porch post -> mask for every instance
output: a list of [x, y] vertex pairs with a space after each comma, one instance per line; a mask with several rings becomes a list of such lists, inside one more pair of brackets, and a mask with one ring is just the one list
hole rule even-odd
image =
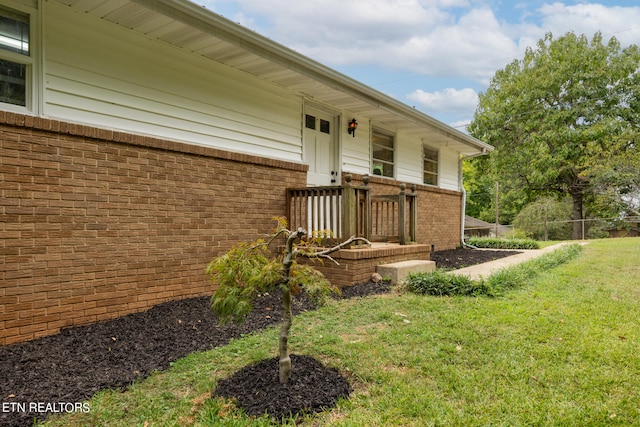
[[356, 198], [356, 191], [351, 185], [352, 176], [348, 173], [345, 177], [345, 182], [342, 197], [342, 214], [343, 234], [342, 238], [347, 239], [357, 234], [356, 206], [358, 202]]
[[417, 242], [417, 202], [416, 185], [412, 183], [411, 188], [412, 195], [411, 193], [410, 198], [410, 238], [413, 243]]
[[400, 186], [400, 192], [398, 198], [398, 233], [399, 243], [404, 246], [407, 242], [406, 239], [406, 184], [402, 183]]
[[371, 192], [368, 186], [369, 186], [370, 178], [368, 174], [363, 175], [364, 193], [364, 203], [363, 222], [364, 236], [367, 240], [371, 240], [372, 228], [372, 216], [371, 212], [372, 208], [371, 196]]

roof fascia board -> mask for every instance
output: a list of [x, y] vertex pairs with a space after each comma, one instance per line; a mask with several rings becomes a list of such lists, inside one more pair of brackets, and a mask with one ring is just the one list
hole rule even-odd
[[239, 25], [205, 8], [187, 0], [131, 0], [136, 3], [170, 17], [270, 60], [365, 102], [422, 126], [428, 126], [436, 129], [448, 137], [485, 152], [494, 150], [492, 146], [455, 129], [366, 85], [246, 28]]

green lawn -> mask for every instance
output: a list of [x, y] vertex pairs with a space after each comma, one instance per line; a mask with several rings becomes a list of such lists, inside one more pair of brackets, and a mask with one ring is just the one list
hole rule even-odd
[[547, 241], [538, 241], [539, 244], [541, 249], [557, 244], [562, 242], [563, 241], [554, 240], [551, 240]]
[[[290, 342], [293, 353], [310, 355], [336, 368], [349, 377], [354, 390], [350, 400], [340, 402], [337, 408], [304, 421], [297, 425], [320, 426], [561, 426], [640, 425], [640, 239], [597, 240], [587, 245], [579, 258], [543, 274], [523, 288], [508, 292], [504, 298], [441, 297], [419, 296], [407, 293], [336, 302], [319, 310], [295, 318]], [[277, 354], [277, 332], [273, 329], [234, 341], [222, 348], [192, 355], [175, 363], [171, 368], [134, 385], [126, 392], [103, 391], [90, 400], [91, 412], [48, 421], [47, 426], [70, 425], [82, 426], [269, 425], [268, 420], [249, 420], [227, 403], [208, 399], [217, 380], [254, 361]]]

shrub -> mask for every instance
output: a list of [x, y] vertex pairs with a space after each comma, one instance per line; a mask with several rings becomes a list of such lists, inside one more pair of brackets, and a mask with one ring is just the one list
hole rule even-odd
[[[251, 243], [239, 243], [226, 253], [214, 259], [207, 265], [206, 272], [217, 286], [211, 298], [212, 309], [220, 318], [221, 323], [234, 318], [239, 321], [252, 310], [252, 299], [260, 293], [280, 289], [282, 293], [283, 309], [283, 317], [279, 339], [279, 379], [282, 384], [289, 383], [291, 376], [291, 360], [289, 356], [288, 339], [292, 323], [291, 299], [304, 289], [307, 294], [321, 301], [327, 298], [331, 291], [340, 291], [329, 283], [320, 272], [307, 265], [297, 264], [296, 259], [300, 257], [316, 260], [328, 259], [335, 262], [330, 254], [356, 241], [369, 242], [365, 239], [354, 236], [339, 244], [330, 248], [319, 248], [320, 239], [303, 240], [308, 232], [301, 228], [294, 231], [287, 229], [287, 220], [276, 216], [277, 226], [267, 241], [259, 238]], [[285, 237], [285, 248], [281, 255], [275, 256], [268, 248], [279, 237]]]
[[572, 219], [572, 204], [570, 199], [565, 198], [559, 201], [551, 197], [544, 197], [525, 206], [518, 214], [513, 221], [514, 226], [527, 232], [531, 238], [542, 240], [563, 240], [571, 237], [572, 224], [568, 221]]
[[502, 249], [539, 249], [540, 245], [537, 241], [530, 239], [507, 239], [484, 237], [472, 237], [465, 240], [468, 244], [479, 248]]
[[483, 283], [476, 282], [465, 276], [445, 273], [441, 270], [437, 270], [433, 272], [421, 273], [410, 273], [405, 282], [405, 286], [413, 293], [424, 295], [443, 296], [451, 296], [455, 295], [472, 296], [484, 294], [488, 294], [488, 289], [485, 289], [486, 285]]

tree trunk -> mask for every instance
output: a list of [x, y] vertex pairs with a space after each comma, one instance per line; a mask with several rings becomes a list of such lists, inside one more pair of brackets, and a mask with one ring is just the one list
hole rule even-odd
[[279, 341], [279, 380], [281, 384], [285, 384], [289, 382], [291, 375], [291, 361], [288, 350], [288, 339], [292, 322], [291, 297], [291, 293], [289, 281], [290, 279], [290, 270], [295, 258], [294, 251], [294, 241], [306, 232], [300, 229], [295, 232], [290, 233], [285, 244], [285, 252], [283, 260], [282, 278], [284, 282], [282, 287], [283, 305], [283, 319], [280, 332]]
[[582, 192], [578, 190], [577, 192], [571, 193], [573, 205], [573, 222], [572, 239], [575, 240], [583, 239], [584, 237], [582, 234], [583, 226], [582, 228], [583, 212], [583, 196]]
[[283, 319], [279, 339], [279, 380], [281, 384], [285, 384], [289, 382], [291, 375], [291, 361], [288, 350], [288, 338], [292, 322], [291, 299], [291, 293], [288, 286], [283, 286], [282, 290], [283, 302]]
[[279, 341], [279, 380], [281, 384], [285, 384], [290, 381], [292, 368], [291, 361], [288, 350], [288, 339], [292, 322], [291, 298], [290, 275], [292, 265], [297, 255], [301, 255], [310, 258], [327, 258], [331, 260], [329, 254], [349, 245], [355, 241], [362, 241], [369, 243], [365, 238], [352, 237], [340, 244], [331, 248], [311, 254], [300, 252], [294, 249], [294, 244], [296, 240], [307, 234], [301, 227], [297, 231], [289, 233], [285, 246], [285, 251], [283, 259], [282, 277], [283, 283], [282, 287], [283, 303], [283, 319], [280, 332]]

